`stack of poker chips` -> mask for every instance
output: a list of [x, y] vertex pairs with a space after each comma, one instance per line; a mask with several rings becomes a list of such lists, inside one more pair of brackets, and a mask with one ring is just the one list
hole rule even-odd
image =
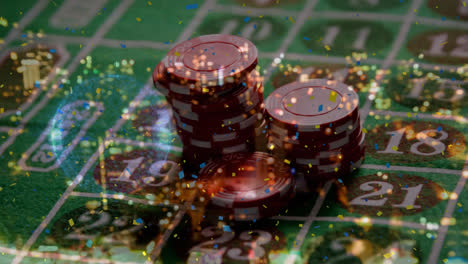
[[169, 51], [168, 55], [158, 64], [153, 73], [153, 79], [156, 89], [165, 95], [173, 110], [173, 119], [176, 125], [177, 132], [184, 146], [184, 157], [187, 166], [196, 168], [209, 160], [227, 154], [250, 151], [254, 150], [256, 136], [261, 134], [264, 110], [263, 93], [263, 84], [259, 74], [255, 69], [257, 62], [257, 49], [250, 41], [237, 36], [223, 35], [207, 35], [185, 41], [177, 45]]
[[360, 165], [364, 157], [365, 144], [360, 122], [358, 97], [353, 88], [337, 81], [322, 79], [315, 79], [305, 82], [294, 82], [281, 87], [273, 92], [266, 100], [266, 116], [269, 123], [269, 148], [274, 155], [288, 163], [295, 168], [298, 175], [302, 174], [309, 183], [317, 183], [347, 175]]

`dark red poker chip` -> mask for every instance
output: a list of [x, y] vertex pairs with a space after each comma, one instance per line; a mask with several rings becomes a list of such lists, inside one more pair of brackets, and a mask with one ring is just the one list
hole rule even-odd
[[200, 114], [207, 113], [213, 114], [213, 113], [242, 111], [252, 104], [256, 104], [259, 102], [263, 102], [263, 86], [258, 73], [253, 71], [247, 82], [240, 83], [239, 88], [234, 91], [219, 98], [214, 102], [207, 102], [199, 100], [193, 97], [187, 98], [183, 98], [172, 96], [172, 93], [169, 93], [170, 101], [171, 104], [175, 109], [192, 112]]
[[292, 129], [286, 129], [278, 125], [274, 122], [270, 123], [269, 133], [281, 138], [286, 138], [290, 141], [296, 143], [300, 142], [307, 143], [319, 141], [328, 141], [338, 140], [349, 135], [349, 134], [357, 129], [361, 130], [360, 123], [360, 119], [359, 114], [356, 119], [350, 120], [344, 124], [340, 126], [335, 126], [321, 127], [319, 131], [309, 132], [300, 132], [296, 130]]
[[330, 127], [343, 125], [350, 120], [357, 120], [359, 100], [358, 96], [351, 87], [337, 81], [322, 79], [316, 79], [305, 82], [296, 82], [288, 84], [277, 89], [266, 99], [266, 112], [268, 117], [272, 118], [272, 122], [287, 129], [295, 129], [300, 132], [309, 132], [320, 131], [321, 127]]
[[270, 141], [275, 145], [281, 148], [298, 154], [309, 153], [314, 154], [318, 152], [345, 148], [353, 144], [353, 143], [357, 144], [361, 138], [362, 133], [360, 126], [356, 129], [355, 129], [348, 134], [343, 135], [341, 138], [328, 140], [292, 140], [287, 137], [281, 137], [270, 132]]
[[[205, 135], [205, 137], [210, 137], [216, 134], [226, 134], [234, 132], [244, 131], [244, 130], [258, 127], [262, 124], [264, 111], [253, 115], [238, 123], [227, 125], [220, 125], [216, 127], [209, 126], [203, 125], [204, 126], [188, 124], [184, 118], [179, 118], [177, 115], [174, 115], [174, 119], [177, 126], [178, 130], [182, 130], [189, 133], [197, 135]], [[184, 121], [180, 120], [184, 119]]]
[[296, 163], [294, 166], [297, 172], [302, 173], [305, 177], [306, 180], [320, 181], [334, 179], [341, 177], [345, 177], [351, 173], [359, 167], [363, 161], [365, 157], [365, 146], [360, 147], [360, 152], [351, 153], [347, 156], [344, 157], [341, 161], [329, 164], [314, 166], [299, 164]]
[[216, 90], [222, 90], [229, 86], [228, 83], [236, 83], [238, 79], [244, 77], [256, 67], [257, 63], [257, 50], [254, 44], [245, 38], [231, 35], [208, 35], [202, 36], [185, 41], [174, 46], [169, 52], [162, 62], [165, 69], [167, 78], [173, 83], [179, 84], [183, 85], [178, 92], [189, 95], [193, 92], [200, 94], [204, 94], [204, 88], [208, 90], [212, 87]]
[[237, 132], [233, 132], [225, 134], [211, 134], [199, 135], [190, 133], [185, 131], [181, 129], [178, 130], [179, 137], [184, 144], [188, 144], [206, 148], [230, 146], [247, 142], [253, 142], [256, 136], [256, 129], [252, 127], [245, 130], [240, 130]]
[[211, 114], [201, 115], [191, 112], [183, 111], [185, 112], [179, 111], [173, 108], [173, 116], [180, 127], [184, 124], [194, 127], [199, 127], [208, 130], [218, 129], [226, 127], [230, 127], [233, 129], [243, 129], [248, 127], [254, 124], [258, 120], [262, 119], [264, 114], [264, 105], [261, 101], [257, 104], [251, 106], [243, 111], [220, 114]]
[[261, 152], [241, 153], [225, 155], [220, 159], [210, 162], [200, 170], [200, 178], [203, 188], [202, 193], [206, 194], [214, 206], [231, 209], [234, 215], [236, 220], [251, 220], [261, 218], [261, 207], [268, 208], [271, 204], [273, 208], [279, 209], [274, 206], [281, 199], [289, 198], [294, 184], [294, 179], [288, 166], [266, 153]]

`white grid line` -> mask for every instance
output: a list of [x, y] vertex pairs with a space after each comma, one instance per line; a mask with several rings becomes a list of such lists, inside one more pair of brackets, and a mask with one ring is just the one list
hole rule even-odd
[[[441, 221], [441, 226], [437, 235], [437, 237], [433, 244], [428, 260], [427, 264], [436, 264], [438, 261], [442, 247], [448, 231], [450, 219], [453, 215], [458, 199], [466, 184], [468, 177], [468, 154], [465, 161], [465, 166], [458, 182], [455, 189], [450, 197], [450, 199], [447, 204], [444, 215]], [[455, 197], [451, 196], [455, 193]]]
[[[296, 242], [294, 250], [299, 250], [299, 251], [308, 232], [317, 215], [320, 210], [325, 199], [331, 187], [333, 182], [329, 180], [325, 185], [320, 191], [319, 196], [316, 201], [309, 215], [306, 219], [303, 225], [297, 235], [295, 241]], [[286, 260], [286, 264], [291, 264], [295, 263], [297, 255], [295, 254], [290, 254]]]
[[[412, 4], [407, 13], [401, 26], [397, 37], [394, 42], [390, 51], [382, 64], [380, 69], [381, 75], [376, 77], [376, 81], [379, 87], [385, 75], [386, 70], [391, 66], [394, 60], [401, 48], [404, 42], [407, 37], [413, 20], [415, 16], [415, 12], [423, 2], [423, 0], [413, 0]], [[361, 109], [361, 125], [364, 124], [368, 114], [371, 109], [373, 101], [376, 91], [370, 91], [367, 97], [366, 101], [364, 105]]]

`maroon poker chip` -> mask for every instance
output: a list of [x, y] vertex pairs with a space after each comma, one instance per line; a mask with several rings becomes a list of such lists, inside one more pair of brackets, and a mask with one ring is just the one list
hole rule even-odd
[[294, 179], [288, 166], [266, 153], [260, 152], [252, 153], [240, 153], [229, 155], [225, 155], [221, 158], [210, 162], [200, 170], [200, 182], [203, 187], [202, 192], [207, 195], [213, 205], [232, 210], [236, 220], [254, 220], [264, 216], [261, 212], [266, 213], [261, 207], [268, 208], [270, 204], [272, 210], [278, 210], [278, 200], [291, 199], [291, 193], [294, 192]]
[[254, 44], [248, 40], [238, 36], [217, 34], [219, 35], [208, 35], [202, 36], [185, 41], [174, 46], [163, 60], [162, 63], [164, 67], [166, 77], [174, 84], [180, 85], [177, 93], [189, 95], [192, 93], [203, 94], [212, 90], [217, 91], [221, 91], [229, 87], [228, 83], [236, 83], [240, 79], [247, 76], [257, 65], [257, 50]]
[[356, 120], [359, 113], [358, 109], [359, 101], [358, 96], [351, 87], [337, 81], [322, 79], [315, 79], [305, 82], [294, 82], [281, 87], [272, 92], [266, 100], [266, 113], [273, 123], [281, 127], [302, 132], [309, 132], [320, 131], [328, 127], [334, 127], [344, 125], [350, 120]]

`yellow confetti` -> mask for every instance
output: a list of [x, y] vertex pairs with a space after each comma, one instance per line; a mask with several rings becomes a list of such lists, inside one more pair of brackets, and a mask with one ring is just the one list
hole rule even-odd
[[338, 215], [338, 218], [341, 220], [343, 220], [343, 215]]
[[332, 50], [331, 49], [328, 45], [325, 45], [324, 48], [328, 51]]
[[449, 42], [447, 41], [442, 43], [439, 45], [443, 46], [447, 44]]
[[314, 100], [314, 96], [310, 96], [309, 98], [310, 100]]
[[279, 241], [279, 238], [276, 234], [275, 236], [275, 240], [278, 241]]
[[141, 22], [141, 18], [140, 17], [136, 17], [136, 21]]
[[329, 100], [331, 102], [335, 102], [337, 97], [337, 93], [335, 91], [331, 91], [330, 93]]
[[74, 226], [74, 222], [73, 219], [70, 218], [68, 221], [70, 226], [72, 226], [70, 227]]
[[368, 133], [367, 129], [366, 128], [362, 128], [362, 132], [364, 133]]
[[265, 208], [267, 208], [267, 206], [265, 205], [262, 206]]
[[153, 4], [151, 3], [153, 2], [149, 1], [146, 3], [150, 6]]
[[179, 56], [180, 56], [180, 53], [176, 51], [175, 53], [174, 51], [174, 55]]
[[414, 9], [415, 14], [418, 10], [416, 9]]
[[384, 255], [384, 256], [386, 259], [391, 257], [391, 254], [389, 253], [385, 254]]
[[329, 224], [329, 228], [333, 228], [333, 224]]
[[407, 208], [405, 209], [409, 210], [413, 209], [413, 206], [411, 205], [409, 205], [405, 207]]
[[395, 151], [399, 150], [398, 149], [398, 147], [394, 145], [393, 147], [392, 145], [392, 149]]
[[466, 3], [467, 2], [463, 1], [463, 6], [466, 7]]
[[411, 113], [408, 112], [407, 115], [409, 117], [413, 116], [411, 114]]
[[97, 94], [100, 94], [101, 90], [101, 88], [97, 88], [96, 91]]
[[295, 23], [294, 19], [293, 19], [290, 15], [288, 19], [293, 23]]
[[7, 19], [6, 19], [2, 17], [0, 17], [0, 26], [7, 27], [8, 26], [8, 22]]
[[289, 165], [290, 163], [290, 161], [286, 159], [285, 158], [284, 162]]
[[383, 213], [380, 211], [378, 211], [377, 214], [377, 216], [381, 216]]

